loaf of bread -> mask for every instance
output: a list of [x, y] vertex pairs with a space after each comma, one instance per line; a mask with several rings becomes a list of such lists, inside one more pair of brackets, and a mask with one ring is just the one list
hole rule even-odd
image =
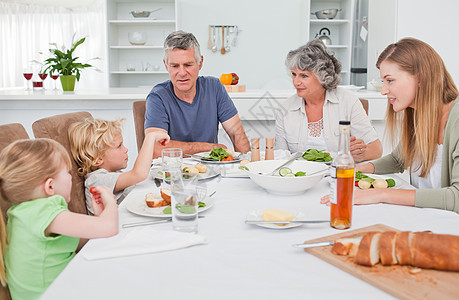
[[[421, 268], [454, 271], [459, 271], [459, 236], [439, 234], [434, 234], [430, 232], [406, 232], [387, 231], [385, 232], [367, 232], [362, 236], [355, 259], [355, 263], [372, 267], [380, 261], [384, 265], [408, 265]], [[346, 247], [349, 247], [349, 243], [357, 244], [359, 239], [340, 239], [335, 242], [332, 253], [340, 255], [346, 255]]]
[[332, 248], [332, 253], [336, 254], [337, 255], [348, 255], [354, 257], [355, 257], [361, 240], [361, 236], [356, 238], [346, 238], [340, 239], [335, 241]]
[[148, 207], [153, 207], [151, 208], [165, 206], [169, 205], [159, 194], [155, 193], [149, 193], [145, 195], [145, 201]]

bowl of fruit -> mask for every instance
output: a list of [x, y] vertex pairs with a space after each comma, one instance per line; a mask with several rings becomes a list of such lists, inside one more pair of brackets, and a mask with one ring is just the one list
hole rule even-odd
[[275, 169], [287, 161], [288, 160], [265, 160], [261, 161], [251, 162], [245, 165], [245, 169], [252, 181], [269, 192], [274, 194], [285, 195], [297, 195], [305, 192], [317, 184], [329, 171], [329, 167], [324, 164], [318, 164], [314, 162], [298, 160], [297, 159], [273, 174], [271, 174]]

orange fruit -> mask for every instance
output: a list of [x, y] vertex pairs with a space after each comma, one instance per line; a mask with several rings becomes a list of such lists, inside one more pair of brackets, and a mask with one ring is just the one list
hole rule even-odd
[[232, 81], [233, 81], [233, 77], [232, 74], [222, 74], [220, 77], [220, 82], [224, 85], [231, 85]]

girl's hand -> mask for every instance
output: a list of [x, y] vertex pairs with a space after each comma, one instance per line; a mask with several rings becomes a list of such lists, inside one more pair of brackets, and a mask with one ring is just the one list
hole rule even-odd
[[[354, 192], [354, 204], [356, 205], [375, 204], [383, 202], [379, 200], [378, 200], [380, 192], [380, 191], [375, 189], [371, 189], [365, 190], [355, 189]], [[327, 196], [323, 196], [320, 200], [320, 203], [325, 205], [330, 206], [330, 195], [325, 195]]]
[[113, 194], [107, 187], [103, 186], [98, 186], [96, 187], [92, 187], [91, 186], [90, 191], [93, 195], [93, 196], [91, 200], [93, 205], [94, 214], [95, 216], [99, 216], [103, 211], [106, 205], [109, 205], [108, 201], [113, 201], [115, 197]]
[[151, 132], [156, 135], [155, 136], [156, 142], [163, 146], [165, 146], [168, 142], [169, 144], [170, 139], [169, 135], [166, 132], [162, 131], [153, 131], [155, 132]]

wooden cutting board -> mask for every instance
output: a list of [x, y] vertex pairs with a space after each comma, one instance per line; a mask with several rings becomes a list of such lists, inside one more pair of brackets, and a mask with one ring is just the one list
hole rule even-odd
[[[403, 299], [459, 299], [459, 272], [454, 272], [425, 269], [416, 274], [411, 274], [409, 271], [415, 268], [408, 266], [382, 266], [381, 264], [371, 267], [362, 266], [354, 263], [354, 259], [348, 256], [342, 256], [331, 254], [331, 246], [304, 249], [310, 253], [359, 278], [377, 287], [398, 298]], [[366, 232], [373, 231], [386, 231], [391, 230], [400, 231], [384, 225], [378, 224], [367, 227], [348, 231], [322, 238], [306, 241], [305, 243], [317, 242], [335, 240], [340, 238], [357, 237]]]

